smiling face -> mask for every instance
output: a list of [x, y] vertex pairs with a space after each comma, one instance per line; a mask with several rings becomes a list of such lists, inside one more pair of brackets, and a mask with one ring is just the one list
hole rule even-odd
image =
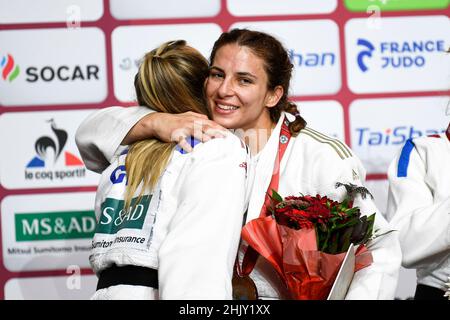
[[268, 90], [268, 78], [264, 66], [264, 61], [253, 53], [251, 49], [245, 46], [239, 46], [236, 44], [227, 44], [217, 50], [214, 60], [210, 69], [210, 73], [206, 83], [206, 94], [208, 102], [214, 121], [227, 128], [248, 130], [249, 129], [270, 129], [274, 125], [270, 117], [269, 108], [274, 107], [282, 95], [283, 89], [279, 86], [272, 90]]

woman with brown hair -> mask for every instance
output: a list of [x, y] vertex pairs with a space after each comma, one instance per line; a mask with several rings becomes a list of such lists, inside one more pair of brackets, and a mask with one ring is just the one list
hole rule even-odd
[[[225, 127], [233, 130], [246, 141], [254, 155], [256, 171], [248, 209], [247, 222], [266, 213], [267, 194], [274, 188], [282, 196], [303, 194], [327, 196], [341, 202], [345, 195], [345, 190], [335, 188], [337, 182], [361, 186], [365, 178], [365, 171], [360, 161], [343, 142], [318, 132], [307, 126], [305, 121], [300, 115], [295, 104], [288, 100], [288, 91], [293, 67], [286, 50], [278, 40], [266, 33], [248, 30], [234, 29], [222, 34], [215, 43], [210, 58], [210, 71], [205, 86], [209, 109], [215, 122], [205, 120], [200, 116], [190, 114], [173, 116], [166, 114], [144, 112], [140, 107], [116, 109], [103, 109], [88, 121], [83, 123], [77, 135], [77, 141], [83, 158], [87, 155], [89, 168], [97, 169], [102, 167], [101, 157], [106, 157], [117, 149], [122, 140], [126, 143], [148, 136], [156, 137], [164, 141], [170, 141], [173, 132], [181, 127], [189, 135], [206, 140], [211, 138], [207, 129]], [[401, 255], [397, 234], [392, 232], [376, 239], [369, 245], [374, 261], [372, 265], [357, 272], [347, 294], [346, 299], [393, 299], [396, 288]], [[255, 283], [260, 298], [285, 298], [289, 296], [276, 273], [265, 259], [246, 259], [245, 268], [237, 271], [242, 279], [249, 276]], [[370, 198], [357, 196], [353, 205], [360, 207], [363, 214], [376, 213], [375, 226], [381, 233], [391, 229]], [[105, 115], [122, 129], [114, 138], [115, 143], [111, 144], [102, 134], [93, 132], [93, 128], [106, 126]], [[176, 135], [176, 141], [189, 150], [184, 138]], [[193, 123], [197, 123], [203, 119], [202, 130], [195, 131]], [[246, 250], [245, 242], [240, 251], [239, 267]]]
[[[98, 223], [93, 240], [90, 261], [93, 269], [99, 278], [97, 290], [92, 299], [231, 299], [231, 279], [245, 205], [248, 152], [243, 142], [231, 133], [222, 138], [206, 142], [193, 141], [193, 152], [185, 153], [172, 142], [164, 142], [154, 139], [148, 139], [134, 143], [117, 153], [111, 164], [102, 174], [96, 197], [95, 211]], [[189, 111], [209, 115], [203, 92], [203, 82], [208, 73], [208, 64], [202, 55], [183, 41], [174, 41], [166, 43], [146, 54], [143, 59], [135, 78], [135, 87], [138, 104], [162, 113], [178, 114]]]

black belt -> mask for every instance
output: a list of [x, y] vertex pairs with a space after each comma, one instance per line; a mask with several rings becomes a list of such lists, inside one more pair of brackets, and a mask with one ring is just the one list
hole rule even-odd
[[448, 300], [446, 299], [448, 298], [444, 297], [445, 291], [442, 290], [437, 288], [421, 284], [418, 284], [416, 288], [415, 297], [414, 295], [414, 300]]
[[152, 287], [158, 290], [158, 274], [157, 270], [151, 268], [139, 266], [130, 265], [122, 266], [112, 265], [100, 273], [99, 280], [97, 286], [97, 290], [117, 285], [134, 285]]

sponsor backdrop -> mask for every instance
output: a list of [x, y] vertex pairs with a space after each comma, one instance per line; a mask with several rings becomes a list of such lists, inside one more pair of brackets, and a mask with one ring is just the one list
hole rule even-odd
[[[367, 171], [368, 184], [380, 209], [385, 211], [387, 194], [386, 169], [394, 155], [408, 138], [443, 132], [450, 119], [449, 95], [450, 77], [450, 56], [444, 52], [450, 47], [449, 0], [282, 0], [164, 0], [33, 0], [0, 0], [0, 177], [0, 206], [1, 214], [0, 299], [87, 299], [95, 289], [96, 279], [89, 267], [88, 258], [95, 221], [93, 208], [98, 175], [86, 170], [75, 144], [74, 136], [79, 123], [95, 109], [116, 105], [133, 105], [133, 77], [143, 54], [166, 40], [183, 38], [208, 57], [213, 43], [220, 33], [234, 27], [247, 27], [272, 33], [284, 43], [295, 66], [291, 96], [311, 126], [345, 141], [363, 161]], [[414, 270], [402, 270], [397, 297], [403, 299], [413, 295], [415, 284]]]

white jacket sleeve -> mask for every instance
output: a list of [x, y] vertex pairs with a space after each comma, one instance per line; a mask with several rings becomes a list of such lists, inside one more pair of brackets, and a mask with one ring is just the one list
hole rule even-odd
[[224, 139], [215, 139], [196, 147], [193, 152], [189, 164], [184, 167], [179, 180], [178, 204], [177, 211], [169, 225], [167, 236], [162, 243], [159, 252], [159, 291], [161, 299], [232, 299], [231, 279], [240, 236], [245, 206], [245, 188], [247, 152], [241, 145], [240, 140], [233, 136]]
[[[398, 281], [398, 275], [401, 264], [401, 251], [398, 236], [398, 232], [390, 232], [371, 241], [366, 245], [372, 254], [373, 262], [371, 265], [356, 272], [348, 292], [346, 296], [346, 300], [379, 300], [394, 299], [395, 294]], [[354, 156], [342, 162], [342, 167], [336, 181], [344, 183], [352, 183], [358, 185], [362, 185], [365, 180], [365, 171], [359, 159]], [[378, 235], [393, 229], [385, 219], [376, 206], [369, 194], [364, 200], [360, 194], [354, 200], [354, 205], [360, 208], [362, 214], [367, 215], [375, 214], [374, 231], [378, 229]], [[337, 192], [342, 192], [340, 199], [345, 193], [345, 188], [341, 187]]]
[[75, 140], [81, 156], [87, 168], [90, 170], [100, 173], [110, 164], [114, 156], [117, 152], [122, 141], [133, 126], [144, 116], [154, 111], [144, 107], [108, 107], [94, 112], [83, 121], [77, 130]]
[[427, 172], [426, 167], [418, 151], [415, 147], [411, 146], [407, 171], [407, 176], [402, 175], [398, 176], [398, 166], [400, 157], [400, 153], [392, 162], [389, 168], [388, 175], [390, 185], [388, 199], [387, 218], [395, 229], [399, 230], [400, 234], [400, 238], [403, 254], [403, 266], [410, 268], [419, 268], [423, 265], [430, 265], [425, 259], [449, 250], [450, 238], [450, 196], [442, 201], [434, 201], [433, 192], [426, 183], [426, 176]]

